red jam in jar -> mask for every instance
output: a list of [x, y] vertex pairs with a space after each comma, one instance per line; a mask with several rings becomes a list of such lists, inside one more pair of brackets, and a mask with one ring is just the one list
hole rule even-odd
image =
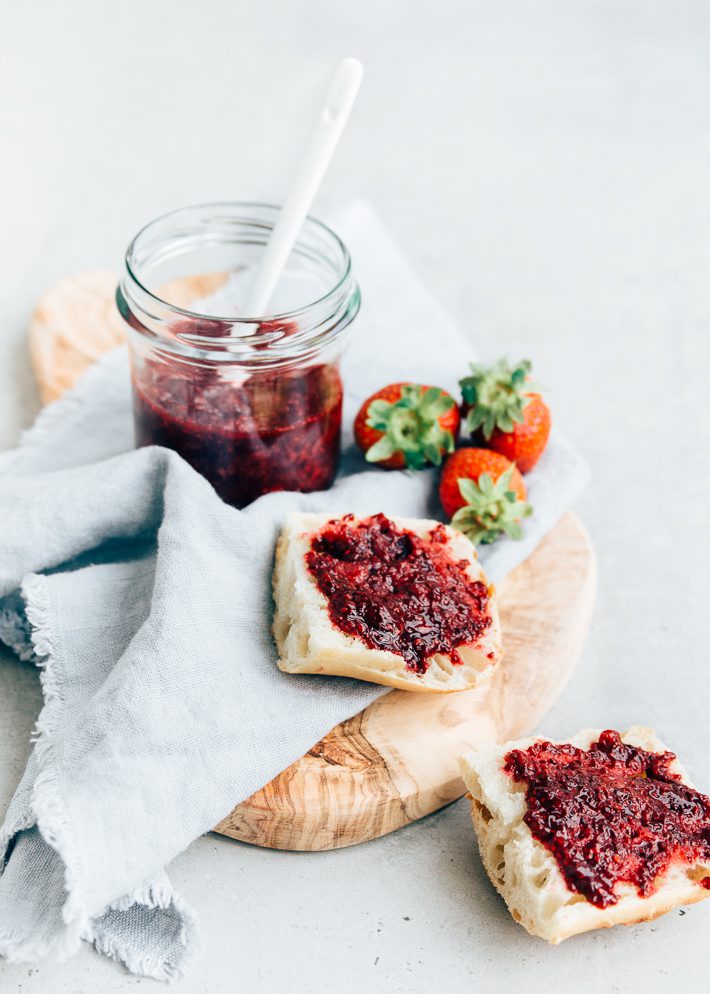
[[360, 298], [346, 247], [330, 229], [309, 217], [305, 222], [275, 292], [276, 317], [241, 317], [239, 302], [245, 300], [280, 210], [267, 205], [223, 203], [181, 209], [149, 223], [135, 238], [127, 251], [125, 272], [116, 293], [118, 307], [127, 324], [132, 376], [136, 445], [161, 445], [177, 452], [212, 484], [224, 501], [241, 508], [262, 495], [278, 490], [313, 491], [329, 488], [337, 472], [340, 448], [343, 389], [339, 369], [347, 330], [359, 310]]
[[[524, 819], [533, 836], [553, 854], [568, 888], [585, 896], [593, 905], [602, 908], [618, 903], [617, 883], [631, 884], [642, 898], [654, 893], [658, 878], [674, 863], [690, 864], [710, 860], [710, 798], [685, 785], [671, 769], [675, 756], [671, 752], [654, 753], [623, 743], [618, 732], [607, 730], [586, 750], [570, 745], [538, 741], [525, 750], [511, 750], [505, 757], [504, 771], [517, 782], [526, 783], [527, 810]], [[710, 879], [705, 877], [697, 882], [708, 888]]]
[[450, 654], [453, 663], [461, 663], [455, 648], [478, 640], [492, 623], [487, 611], [489, 592], [485, 583], [472, 580], [468, 574], [469, 561], [454, 559], [451, 554], [445, 529], [440, 525], [423, 538], [409, 530], [398, 527], [382, 514], [378, 514], [357, 522], [351, 514], [331, 521], [315, 535], [306, 556], [307, 567], [327, 601], [331, 622], [344, 633], [358, 638], [371, 648], [390, 651], [403, 657], [408, 669], [418, 673], [427, 672], [430, 657], [437, 653]]
[[160, 445], [175, 450], [211, 483], [224, 501], [241, 508], [265, 493], [281, 490], [314, 491], [330, 487], [336, 473], [340, 449], [342, 389], [338, 368], [332, 365], [316, 365], [299, 371], [285, 371], [276, 376], [256, 373], [237, 383], [214, 368], [193, 368], [186, 372], [182, 366], [155, 363], [134, 376], [134, 412], [137, 446]]

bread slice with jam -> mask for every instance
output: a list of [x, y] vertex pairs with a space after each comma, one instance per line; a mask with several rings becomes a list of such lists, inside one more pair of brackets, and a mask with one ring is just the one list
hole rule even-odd
[[584, 931], [651, 920], [678, 906], [699, 901], [710, 896], [710, 799], [694, 789], [683, 768], [650, 728], [632, 727], [622, 735], [612, 731], [585, 730], [563, 743], [533, 738], [505, 744], [480, 746], [461, 759], [462, 776], [470, 793], [473, 822], [485, 870], [515, 919], [529, 932], [554, 944]]
[[350, 677], [411, 691], [448, 692], [470, 690], [488, 677], [501, 657], [501, 639], [495, 592], [479, 564], [474, 546], [460, 533], [433, 520], [388, 518], [381, 514], [359, 519], [351, 515], [291, 514], [285, 523], [277, 547], [273, 583], [275, 610], [273, 630], [280, 656], [279, 667], [288, 673], [316, 673]]

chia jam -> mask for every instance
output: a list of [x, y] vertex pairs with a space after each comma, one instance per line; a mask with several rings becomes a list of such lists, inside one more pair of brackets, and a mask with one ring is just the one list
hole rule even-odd
[[134, 416], [137, 446], [160, 445], [176, 451], [212, 484], [224, 501], [241, 508], [265, 493], [282, 490], [313, 491], [330, 487], [336, 473], [340, 449], [342, 386], [336, 365], [322, 364], [271, 373], [257, 371], [245, 377], [237, 377], [216, 367], [191, 365], [187, 368], [169, 360], [165, 362], [148, 362], [133, 373]]
[[270, 491], [316, 491], [330, 487], [338, 469], [343, 396], [339, 366], [361, 299], [347, 248], [334, 231], [310, 216], [304, 220], [269, 301], [270, 314], [247, 316], [249, 297], [282, 210], [278, 206], [232, 201], [193, 205], [170, 212], [146, 224], [129, 244], [115, 302], [125, 324], [131, 364], [136, 445], [159, 445], [174, 450], [207, 479], [224, 501], [240, 508]]
[[406, 529], [398, 527], [381, 513], [358, 522], [351, 514], [330, 522], [314, 536], [305, 558], [307, 567], [327, 601], [331, 622], [341, 631], [360, 640], [371, 648], [389, 651], [402, 656], [408, 669], [419, 674], [427, 671], [430, 657], [436, 653], [449, 654], [453, 663], [462, 663], [456, 648], [476, 642], [492, 623], [487, 611], [489, 591], [485, 583], [472, 580], [468, 574], [469, 562], [452, 558], [445, 529], [439, 525], [423, 538]]
[[[710, 798], [685, 785], [670, 768], [676, 757], [670, 752], [657, 754], [623, 743], [618, 732], [607, 730], [586, 750], [570, 745], [538, 741], [525, 750], [511, 750], [505, 757], [504, 771], [517, 782], [526, 783], [527, 812], [524, 819], [532, 834], [554, 856], [568, 888], [583, 895], [594, 905], [603, 909], [618, 902], [617, 883], [631, 884], [642, 898], [654, 893], [657, 880], [672, 864], [710, 861]], [[710, 888], [710, 876], [698, 882]]]

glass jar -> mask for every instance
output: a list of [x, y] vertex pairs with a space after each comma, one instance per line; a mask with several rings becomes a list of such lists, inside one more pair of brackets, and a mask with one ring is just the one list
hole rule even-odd
[[306, 220], [274, 295], [271, 315], [239, 315], [279, 211], [275, 206], [248, 203], [219, 203], [189, 207], [166, 214], [144, 227], [130, 244], [116, 297], [118, 308], [128, 326], [137, 446], [160, 445], [175, 450], [209, 481], [226, 502], [241, 508], [266, 492], [282, 490], [314, 491], [330, 487], [336, 473], [340, 448], [342, 395], [339, 366], [348, 327], [359, 310], [360, 296], [346, 247], [330, 228], [311, 218]]

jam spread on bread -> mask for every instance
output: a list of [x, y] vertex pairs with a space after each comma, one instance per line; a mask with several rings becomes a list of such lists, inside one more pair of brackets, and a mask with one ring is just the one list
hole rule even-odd
[[[654, 753], [623, 743], [618, 732], [607, 730], [586, 750], [570, 745], [538, 741], [525, 750], [511, 750], [505, 757], [504, 771], [516, 781], [526, 783], [527, 812], [524, 819], [534, 837], [553, 854], [569, 889], [585, 896], [594, 905], [604, 909], [620, 900], [614, 889], [621, 882], [633, 885], [642, 898], [654, 893], [657, 879], [673, 864], [710, 860], [710, 798], [684, 784], [670, 769], [675, 757], [671, 752]], [[698, 882], [709, 888], [710, 877]]]
[[[238, 375], [214, 362], [199, 366], [166, 356], [164, 361], [147, 360], [133, 363], [134, 407], [137, 446], [162, 445], [177, 452], [211, 483], [219, 495], [228, 503], [241, 508], [263, 494], [278, 490], [314, 491], [330, 487], [336, 473], [340, 448], [342, 385], [336, 366], [323, 364], [303, 368], [238, 370]], [[259, 329], [272, 334], [276, 325], [264, 323]], [[210, 322], [210, 333], [215, 336], [214, 322]]]
[[472, 580], [468, 573], [469, 562], [452, 557], [444, 527], [436, 527], [424, 538], [397, 526], [381, 513], [358, 522], [350, 515], [330, 522], [314, 536], [305, 558], [307, 567], [327, 601], [331, 623], [346, 634], [358, 638], [371, 648], [393, 652], [403, 657], [408, 669], [417, 673], [427, 672], [429, 658], [436, 653], [448, 654], [453, 663], [461, 663], [456, 647], [475, 643], [492, 623], [487, 611], [489, 592], [485, 583]]

